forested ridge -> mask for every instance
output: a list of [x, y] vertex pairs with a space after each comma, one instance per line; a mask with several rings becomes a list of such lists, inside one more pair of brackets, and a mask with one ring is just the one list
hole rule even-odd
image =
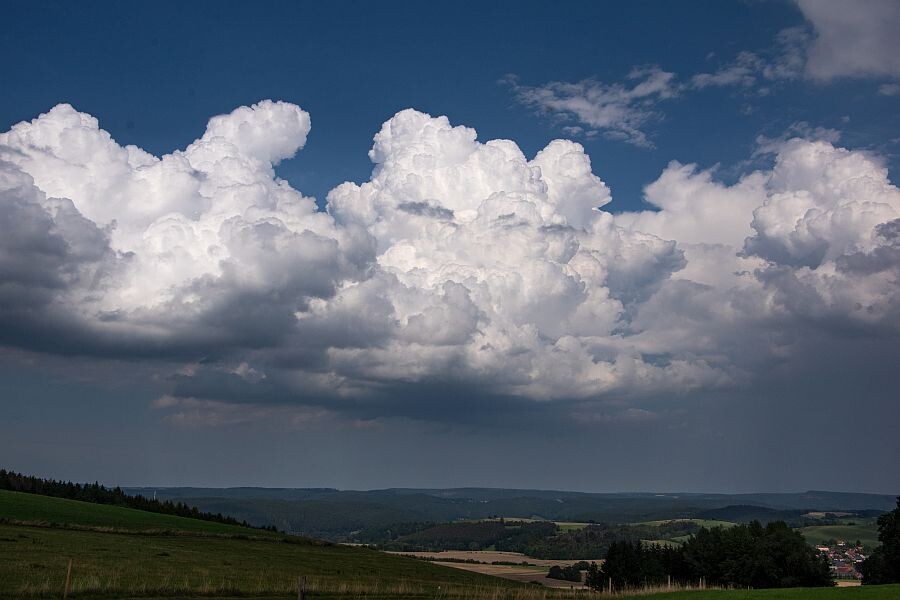
[[[179, 501], [159, 500], [138, 495], [128, 495], [118, 486], [111, 489], [97, 483], [77, 483], [36, 477], [0, 468], [0, 489], [94, 503], [118, 506], [151, 512], [240, 526], [252, 527], [249, 523], [218, 513], [203, 512], [196, 507]], [[274, 527], [256, 527], [260, 529], [275, 531]]]

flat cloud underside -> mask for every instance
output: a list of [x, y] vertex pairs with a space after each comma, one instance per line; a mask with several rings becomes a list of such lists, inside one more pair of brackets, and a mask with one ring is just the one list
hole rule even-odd
[[612, 200], [580, 144], [557, 139], [529, 160], [511, 140], [477, 141], [475, 131], [413, 110], [401, 111], [383, 125], [369, 154], [376, 166], [368, 182], [342, 184], [329, 192], [326, 212], [275, 174], [274, 165], [301, 149], [311, 128], [308, 114], [290, 103], [265, 101], [212, 119], [204, 135], [185, 149], [160, 157], [115, 142], [92, 117], [63, 104], [0, 135], [0, 344], [28, 351], [137, 361], [153, 358], [176, 374], [159, 407], [187, 414], [215, 410], [233, 420], [233, 406], [307, 406], [313, 416], [344, 411], [370, 418], [382, 415], [428, 418], [467, 413], [483, 398], [508, 414], [549, 400], [587, 418], [594, 404], [612, 406], [623, 419], [653, 414], [637, 406], [646, 398], [746, 385], [763, 376], [774, 361], [807, 360], [809, 333], [834, 339], [875, 334], [896, 349], [900, 323], [899, 193], [878, 158], [821, 141], [790, 139], [776, 144], [773, 166], [726, 186], [695, 166], [672, 163], [645, 192], [653, 211], [613, 214], [600, 209]]

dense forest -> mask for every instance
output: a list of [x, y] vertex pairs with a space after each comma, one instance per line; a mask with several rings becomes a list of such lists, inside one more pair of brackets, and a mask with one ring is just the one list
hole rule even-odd
[[689, 535], [698, 531], [699, 527], [695, 523], [687, 521], [672, 521], [658, 524], [633, 524], [625, 525], [603, 524], [592, 524], [580, 529], [563, 532], [557, 535], [536, 540], [518, 550], [536, 558], [555, 559], [574, 559], [603, 556], [614, 542], [625, 541], [637, 542], [643, 540], [669, 540]]
[[749, 524], [726, 528], [701, 528], [682, 545], [675, 547], [624, 541], [611, 543], [602, 566], [592, 564], [588, 572], [586, 583], [594, 589], [605, 589], [611, 584], [613, 589], [665, 584], [669, 581], [695, 584], [702, 578], [709, 586], [768, 588], [795, 587], [820, 587], [833, 585], [827, 561], [804, 541], [803, 536], [783, 522], [773, 522], [764, 526], [755, 521]]
[[564, 560], [603, 556], [614, 541], [667, 540], [686, 537], [700, 529], [694, 522], [676, 520], [654, 524], [590, 524], [580, 529], [564, 531], [553, 521], [498, 520], [470, 521], [433, 524], [428, 522], [399, 523], [386, 527], [371, 528], [360, 532], [359, 541], [379, 546], [384, 549], [398, 551], [492, 550], [522, 553], [535, 558]]
[[[202, 512], [195, 507], [182, 502], [163, 501], [147, 498], [141, 495], [128, 495], [118, 487], [110, 489], [96, 482], [83, 484], [40, 478], [2, 469], [0, 469], [0, 489], [56, 497], [93, 503], [119, 506], [152, 512], [216, 522], [232, 525], [251, 527], [246, 521], [242, 521], [217, 513]], [[262, 529], [275, 531], [275, 527], [262, 527]]]

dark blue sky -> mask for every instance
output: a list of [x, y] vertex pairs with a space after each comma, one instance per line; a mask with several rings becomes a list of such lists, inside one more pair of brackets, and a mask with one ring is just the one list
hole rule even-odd
[[[374, 271], [375, 256], [358, 272], [340, 274], [312, 292], [296, 281], [260, 300], [235, 283], [233, 312], [190, 320], [170, 348], [155, 338], [101, 339], [104, 325], [133, 309], [95, 314], [77, 303], [96, 292], [55, 296], [34, 325], [0, 286], [0, 465], [48, 476], [129, 485], [254, 485], [355, 487], [492, 485], [592, 490], [787, 491], [814, 488], [895, 493], [898, 413], [896, 280], [887, 275], [900, 259], [887, 215], [876, 237], [849, 227], [822, 233], [821, 248], [855, 236], [884, 246], [837, 250], [824, 270], [838, 277], [857, 259], [873, 317], [859, 317], [860, 302], [819, 306], [814, 283], [790, 279], [809, 265], [783, 249], [763, 250], [727, 273], [742, 250], [743, 237], [714, 260], [701, 253], [682, 263], [681, 250], [616, 255], [592, 274], [617, 313], [606, 334], [587, 333], [596, 367], [623, 345], [648, 369], [682, 363], [698, 368], [674, 384], [645, 394], [641, 380], [589, 397], [517, 397], [501, 368], [487, 382], [456, 364], [411, 383], [353, 364], [341, 374], [375, 396], [316, 397], [303, 376], [329, 374], [326, 353], [367, 335], [389, 348], [377, 292], [352, 315], [296, 332], [293, 316], [308, 309], [309, 296], [326, 303], [346, 281], [362, 287]], [[643, 190], [674, 161], [712, 168], [726, 185], [773, 162], [764, 139], [819, 138], [875, 158], [859, 167], [868, 178], [885, 163], [895, 184], [900, 163], [900, 68], [891, 60], [898, 44], [843, 62], [816, 58], [818, 34], [805, 0], [577, 2], [33, 2], [5, 0], [0, 8], [0, 133], [66, 102], [95, 117], [116, 141], [163, 157], [203, 136], [209, 118], [270, 98], [296, 104], [311, 115], [312, 127], [305, 148], [276, 167], [277, 174], [323, 207], [327, 193], [344, 181], [368, 182], [373, 166], [367, 154], [382, 123], [409, 107], [476, 129], [479, 140], [512, 139], [529, 158], [559, 137], [582, 142], [596, 174], [612, 189], [611, 213], [649, 209]], [[649, 144], [623, 138], [621, 125], [591, 123], [559, 105], [575, 87], [626, 113]], [[517, 314], [514, 325], [557, 332], [534, 337], [550, 347], [562, 336], [554, 328], [582, 298], [553, 304], [560, 287], [548, 275], [546, 310], [562, 314]], [[4, 269], [41, 243], [4, 246], [3, 235], [28, 228], [12, 213], [0, 226], [0, 274], [18, 286], [22, 270]], [[833, 431], [863, 440], [871, 459], [854, 452], [825, 456]], [[732, 199], [718, 187], [724, 198], [693, 229], [718, 235]], [[666, 239], [694, 239], [696, 232], [676, 220], [645, 232]], [[238, 341], [225, 349], [190, 335], [211, 323]], [[691, 384], [712, 363], [732, 386]], [[272, 279], [304, 270], [308, 247], [303, 246]], [[661, 92], [637, 92], [644, 76], [671, 73]], [[784, 185], [801, 196], [817, 184], [799, 178]], [[256, 394], [248, 399], [250, 418], [234, 399], [247, 389]], [[713, 310], [691, 303], [716, 290]], [[440, 249], [462, 264], [469, 248]], [[721, 74], [723, 84], [698, 84], [701, 74]], [[430, 209], [430, 198], [393, 208]], [[753, 303], [766, 292], [771, 315]], [[329, 413], [305, 427], [308, 411]], [[684, 265], [694, 280], [673, 282]], [[516, 291], [495, 305], [515, 305]], [[157, 308], [138, 304], [140, 319]], [[281, 309], [287, 321], [264, 320]], [[842, 39], [821, 39], [826, 51]], [[385, 372], [406, 357], [387, 359]], [[340, 266], [359, 257], [348, 251]]]
[[[158, 155], [184, 147], [202, 134], [207, 118], [269, 97], [298, 104], [311, 114], [313, 127], [306, 149], [278, 169], [295, 187], [323, 202], [328, 191], [342, 181], [365, 181], [372, 168], [366, 155], [380, 124], [408, 106], [476, 129], [481, 140], [512, 138], [530, 156], [563, 133], [555, 121], [515, 102], [509, 89], [497, 81], [511, 73], [528, 85], [593, 78], [606, 82], [622, 81], [635, 66], [655, 64], [682, 77], [714, 69], [743, 50], [765, 51], [781, 29], [804, 24], [802, 13], [789, 2], [723, 2], [712, 0], [687, 4], [641, 1], [611, 5], [599, 2], [388, 2], [274, 3], [264, 7], [249, 3], [69, 3], [5, 2], [3, 10], [8, 26], [0, 35], [2, 95], [0, 99], [0, 126], [5, 129], [65, 101], [96, 117], [120, 144], [134, 144]], [[757, 97], [726, 88], [701, 90], [665, 103], [661, 120], [647, 127], [657, 148], [645, 149], [601, 137], [583, 142], [597, 172], [612, 189], [615, 211], [640, 207], [642, 187], [656, 178], [668, 161], [728, 166], [750, 157], [758, 134], [777, 136], [795, 122], [843, 130], [845, 145], [896, 154], [895, 144], [885, 148], [898, 124], [896, 99], [876, 95], [877, 82], [852, 80], [818, 84], [792, 81], [779, 83], [768, 97]]]

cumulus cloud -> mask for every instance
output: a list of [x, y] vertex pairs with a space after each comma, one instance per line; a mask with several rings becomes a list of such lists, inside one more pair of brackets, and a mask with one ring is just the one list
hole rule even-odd
[[[862, 0], [850, 3], [837, 0], [795, 0], [808, 24], [787, 28], [777, 33], [773, 46], [760, 52], [743, 51], [711, 73], [700, 73], [691, 78], [692, 86], [698, 88], [714, 86], [737, 86], [757, 91], [767, 89], [759, 85], [774, 81], [804, 78], [825, 82], [842, 77], [858, 78], [863, 77], [900, 78], [900, 42], [896, 33], [900, 27], [900, 5], [893, 0]], [[880, 89], [891, 89], [888, 83]]]
[[815, 29], [815, 35], [809, 48], [805, 71], [806, 75], [814, 79], [827, 81], [839, 77], [900, 77], [900, 38], [896, 35], [900, 27], [900, 4], [893, 0], [860, 0], [850, 3], [837, 0], [797, 0], [798, 6]]
[[560, 82], [551, 82], [538, 86], [521, 85], [515, 77], [509, 77], [505, 80], [512, 88], [518, 101], [546, 113], [560, 116], [565, 119], [573, 119], [587, 127], [587, 136], [600, 133], [611, 139], [619, 139], [638, 146], [649, 147], [654, 146], [643, 129], [646, 123], [661, 117], [654, 107], [659, 102], [676, 96], [678, 92], [673, 73], [664, 71], [655, 66], [633, 70], [628, 76], [626, 83], [607, 84], [593, 79], [589, 79], [574, 83]]
[[[294, 105], [266, 101], [212, 119], [204, 135], [184, 150], [157, 158], [134, 146], [121, 147], [88, 115], [62, 104], [31, 122], [22, 122], [0, 136], [5, 220], [19, 228], [17, 243], [57, 264], [28, 268], [29, 261], [19, 265], [45, 279], [53, 276], [44, 308], [9, 298], [3, 332], [17, 331], [17, 314], [26, 310], [38, 321], [51, 319], [72, 351], [89, 353], [106, 347], [115, 352], [170, 351], [177, 346], [204, 348], [276, 343], [297, 311], [312, 298], [332, 296], [338, 282], [365, 268], [372, 255], [364, 243], [336, 228], [330, 217], [317, 211], [314, 199], [304, 197], [274, 175], [273, 164], [294, 154], [304, 143], [310, 127], [309, 116]], [[30, 340], [40, 346], [56, 343], [49, 331]], [[17, 238], [4, 237], [4, 250], [21, 259], [22, 253], [9, 245]], [[19, 293], [38, 293], [34, 286], [18, 286]]]
[[[895, 223], [900, 214], [900, 190], [889, 181], [887, 168], [877, 156], [837, 147], [830, 141], [792, 138], [778, 142], [769, 141], [765, 148], [776, 153], [773, 169], [747, 174], [730, 187], [714, 180], [711, 171], [699, 171], [692, 165], [670, 164], [657, 181], [646, 187], [646, 198], [660, 210], [618, 215], [617, 222], [630, 229], [639, 229], [666, 238], [678, 239], [688, 258], [688, 267], [675, 277], [722, 287], [738, 285], [746, 298], [760, 297], [770, 309], [769, 318], [823, 319], [848, 331], [859, 326], [863, 332], [897, 330], [898, 301]], [[732, 283], [716, 264], [734, 270]], [[705, 262], [705, 269], [694, 268]]]
[[558, 139], [529, 159], [512, 140], [478, 141], [475, 130], [413, 110], [402, 111], [384, 123], [369, 154], [375, 167], [368, 182], [343, 184], [330, 191], [325, 212], [275, 174], [274, 165], [301, 149], [310, 130], [309, 116], [295, 105], [265, 101], [212, 119], [202, 137], [184, 149], [159, 157], [115, 142], [92, 117], [63, 104], [0, 135], [0, 344], [33, 351], [105, 357], [155, 356], [170, 369], [170, 393], [156, 404], [176, 422], [240, 423], [250, 411], [266, 419], [289, 418], [300, 424], [341, 415], [463, 419], [462, 412], [510, 410], [554, 401], [572, 404], [573, 417], [604, 420], [614, 415], [653, 415], [645, 399], [738, 385], [755, 378], [773, 360], [788, 360], [798, 351], [789, 338], [800, 327], [897, 335], [900, 198], [878, 158], [821, 140], [786, 138], [767, 142], [775, 164], [726, 186], [713, 171], [673, 162], [644, 192], [652, 210], [614, 215], [604, 209], [613, 198], [579, 143]]

